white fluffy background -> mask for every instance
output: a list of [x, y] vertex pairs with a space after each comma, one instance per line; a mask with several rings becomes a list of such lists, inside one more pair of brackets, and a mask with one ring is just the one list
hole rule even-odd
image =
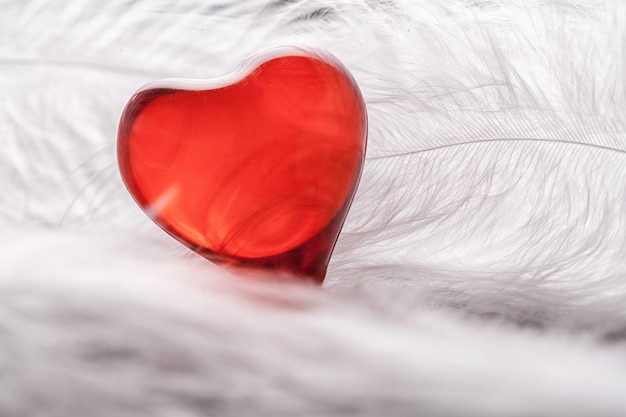
[[[0, 0], [0, 417], [373, 416], [582, 416], [625, 416], [626, 407], [626, 3], [617, 1], [389, 0], [94, 1]], [[117, 121], [127, 98], [144, 83], [166, 77], [208, 78], [227, 74], [251, 53], [280, 44], [319, 46], [338, 56], [358, 79], [370, 110], [369, 152], [360, 188], [338, 244], [323, 288], [269, 283], [229, 275], [181, 247], [150, 222], [129, 198], [116, 169], [115, 148]]]

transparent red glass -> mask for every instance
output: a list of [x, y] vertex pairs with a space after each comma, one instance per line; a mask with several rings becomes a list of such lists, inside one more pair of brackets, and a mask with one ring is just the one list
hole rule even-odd
[[122, 114], [118, 135], [118, 159], [122, 177], [128, 189], [139, 205], [157, 224], [188, 247], [214, 262], [279, 271], [323, 282], [329, 259], [357, 187], [365, 154], [367, 127], [366, 109], [359, 89], [349, 72], [333, 58], [315, 52], [285, 48], [258, 55], [246, 62], [237, 73], [221, 80], [209, 82], [168, 81], [147, 86], [132, 97]]

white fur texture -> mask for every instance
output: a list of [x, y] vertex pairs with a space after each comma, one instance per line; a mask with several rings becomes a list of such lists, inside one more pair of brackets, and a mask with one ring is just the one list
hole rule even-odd
[[[370, 0], [115, 1], [69, 0], [64, 2], [0, 0], [0, 345], [0, 417], [349, 416], [626, 416], [626, 6], [622, 0], [530, 0], [514, 2], [499, 0]], [[368, 155], [361, 185], [332, 260], [324, 288], [257, 280], [219, 269], [183, 248], [156, 227], [133, 203], [120, 180], [115, 160], [116, 125], [127, 98], [144, 83], [166, 77], [208, 78], [225, 75], [252, 53], [281, 43], [322, 47], [340, 58], [357, 78], [368, 105], [370, 125]]]

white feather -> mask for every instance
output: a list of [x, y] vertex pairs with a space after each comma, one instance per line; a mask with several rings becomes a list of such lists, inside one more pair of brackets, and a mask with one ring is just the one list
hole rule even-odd
[[[626, 101], [626, 8], [622, 1], [382, 1], [332, 0], [205, 2], [195, 0], [110, 2], [71, 0], [57, 6], [41, 0], [26, 1], [0, 1], [0, 228], [0, 415], [5, 416], [231, 416], [383, 416], [623, 416], [626, 412], [626, 361], [623, 354], [626, 323]], [[255, 51], [286, 43], [324, 48], [341, 59], [357, 78], [369, 107], [368, 156], [360, 188], [334, 254], [323, 291], [312, 287], [251, 281], [220, 270], [177, 245], [140, 213], [121, 183], [115, 161], [116, 124], [127, 98], [144, 83], [166, 77], [208, 78], [225, 75]]]

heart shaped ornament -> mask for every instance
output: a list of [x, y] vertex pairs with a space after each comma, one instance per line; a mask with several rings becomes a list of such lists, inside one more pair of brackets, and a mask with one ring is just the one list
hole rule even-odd
[[141, 208], [162, 228], [189, 248], [216, 263], [279, 272], [310, 278], [319, 283], [323, 282], [330, 257], [359, 181], [365, 154], [367, 131], [366, 107], [356, 82], [344, 66], [332, 57], [316, 51], [282, 47], [256, 55], [248, 60], [233, 75], [214, 81], [167, 80], [145, 86], [130, 99], [122, 114], [118, 134], [118, 159], [121, 175], [129, 191]]

